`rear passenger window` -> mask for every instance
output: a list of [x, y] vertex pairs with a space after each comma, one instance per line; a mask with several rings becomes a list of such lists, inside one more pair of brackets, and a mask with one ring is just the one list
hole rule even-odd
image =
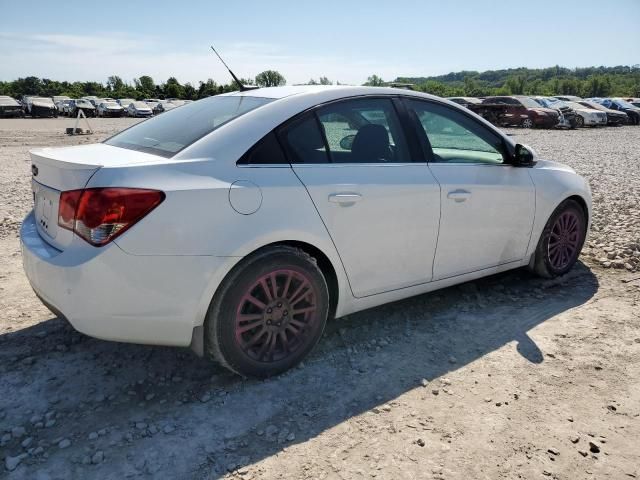
[[269, 164], [286, 164], [288, 163], [274, 132], [270, 132], [245, 154], [238, 162], [238, 164], [260, 165]]
[[374, 163], [387, 162], [394, 163], [411, 161], [406, 141], [395, 109], [390, 99], [374, 99], [358, 99], [342, 101], [320, 108], [317, 113], [325, 135], [329, 149], [331, 161], [335, 163]]
[[328, 162], [328, 158], [323, 137], [316, 118], [312, 113], [287, 126], [283, 130], [279, 132], [280, 137], [283, 141], [289, 161], [294, 164], [305, 163], [315, 164]]

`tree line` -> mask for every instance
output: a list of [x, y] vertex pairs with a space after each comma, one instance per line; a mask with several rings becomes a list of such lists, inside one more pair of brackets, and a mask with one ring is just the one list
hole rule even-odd
[[[522, 95], [577, 95], [583, 97], [640, 97], [640, 65], [633, 66], [593, 67], [570, 69], [558, 66], [540, 69], [520, 68], [479, 72], [473, 71], [461, 71], [433, 77], [398, 77], [392, 83], [409, 83], [414, 85], [414, 89], [444, 97], [459, 96]], [[65, 95], [75, 98], [90, 96], [122, 98], [177, 98], [194, 100], [239, 89], [235, 83], [219, 84], [212, 79], [199, 82], [197, 86], [189, 82], [182, 84], [174, 76], [161, 83], [156, 83], [148, 74], [134, 79], [132, 84], [125, 82], [118, 75], [108, 76], [107, 83], [93, 82], [75, 82], [59, 81], [31, 76], [11, 81], [0, 81], [0, 95], [19, 97], [23, 95], [34, 95], [50, 97], [56, 95]], [[254, 79], [240, 79], [243, 84], [265, 87], [286, 85], [286, 80], [282, 74], [273, 69], [259, 73]], [[363, 85], [380, 86], [390, 84], [377, 75], [371, 75]], [[310, 79], [306, 84], [315, 85], [330, 85], [334, 83], [322, 75], [318, 80]]]
[[558, 66], [539, 69], [522, 68], [498, 70], [491, 70], [483, 72], [463, 71], [435, 77], [398, 77], [394, 82], [414, 84], [417, 90], [445, 97], [460, 96], [525, 95], [575, 95], [583, 97], [640, 97], [640, 65], [633, 66], [593, 67], [570, 69]]
[[[182, 84], [175, 77], [171, 77], [162, 83], [156, 83], [151, 76], [145, 75], [134, 79], [132, 84], [126, 82], [116, 75], [109, 76], [106, 83], [94, 82], [77, 82], [59, 81], [31, 76], [11, 81], [0, 81], [0, 95], [7, 95], [18, 98], [24, 95], [31, 95], [49, 97], [60, 95], [64, 95], [74, 98], [89, 96], [120, 98], [134, 98], [140, 100], [146, 98], [177, 98], [194, 100], [239, 89], [235, 83], [219, 84], [212, 79], [202, 81], [196, 86], [189, 82]], [[278, 71], [268, 70], [259, 74], [253, 79], [239, 79], [243, 84], [267, 87], [284, 85], [287, 81]]]

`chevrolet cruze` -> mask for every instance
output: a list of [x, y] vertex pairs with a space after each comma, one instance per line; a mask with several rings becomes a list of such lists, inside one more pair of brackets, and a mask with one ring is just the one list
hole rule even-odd
[[248, 90], [203, 99], [142, 122], [98, 144], [33, 150], [31, 154], [35, 207], [22, 224], [21, 235], [24, 269], [36, 293], [48, 307], [85, 334], [108, 340], [190, 347], [243, 376], [264, 377], [284, 372], [305, 357], [319, 340], [327, 319], [510, 269], [526, 267], [547, 278], [562, 275], [575, 264], [590, 224], [591, 196], [587, 182], [567, 166], [538, 158], [533, 150], [514, 141], [480, 117], [452, 102], [417, 92], [387, 88], [299, 86]]

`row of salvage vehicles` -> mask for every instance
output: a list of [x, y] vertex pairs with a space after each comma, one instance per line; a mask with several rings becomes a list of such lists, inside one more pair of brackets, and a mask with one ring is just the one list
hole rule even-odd
[[75, 117], [81, 112], [88, 117], [120, 117], [124, 116], [137, 117], [148, 117], [162, 113], [190, 102], [192, 100], [169, 99], [165, 100], [157, 99], [147, 99], [140, 101], [130, 98], [123, 99], [99, 98], [94, 96], [75, 99], [65, 96], [42, 97], [25, 95], [19, 101], [9, 96], [0, 96], [0, 117], [51, 117], [66, 116]]
[[495, 96], [482, 98], [470, 97], [450, 97], [449, 100], [462, 105], [478, 114], [495, 125], [503, 127], [513, 126], [528, 128], [548, 128], [563, 127], [572, 129], [585, 126], [626, 125], [640, 125], [640, 98], [591, 98], [585, 99], [575, 96], [532, 96], [514, 95], [512, 96]]

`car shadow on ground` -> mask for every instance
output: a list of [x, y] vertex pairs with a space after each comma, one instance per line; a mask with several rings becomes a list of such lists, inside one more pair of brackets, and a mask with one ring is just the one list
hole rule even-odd
[[[537, 279], [521, 269], [364, 311], [330, 323], [318, 348], [302, 366], [268, 381], [243, 380], [184, 349], [118, 344], [92, 339], [73, 331], [64, 321], [54, 318], [29, 328], [0, 336], [0, 400], [0, 434], [22, 424], [35, 439], [34, 445], [48, 445], [64, 436], [72, 440], [72, 448], [64, 451], [52, 447], [49, 459], [33, 456], [26, 458], [14, 473], [30, 479], [34, 474], [65, 468], [83, 478], [117, 478], [144, 473], [162, 477], [163, 472], [181, 472], [176, 478], [217, 478], [229, 469], [248, 465], [277, 453], [290, 444], [304, 442], [350, 418], [392, 401], [408, 391], [466, 365], [513, 341], [524, 362], [543, 363], [544, 355], [527, 332], [552, 317], [588, 301], [598, 290], [598, 281], [589, 268], [579, 263], [570, 274], [555, 280]], [[43, 415], [51, 410], [57, 423], [45, 429], [33, 424], [32, 416]], [[105, 461], [98, 465], [82, 465], [82, 457], [98, 449], [105, 452]], [[19, 440], [11, 440], [0, 447], [0, 458], [21, 452]], [[90, 433], [103, 429], [98, 437], [88, 441]], [[61, 456], [70, 456], [62, 463]]]

